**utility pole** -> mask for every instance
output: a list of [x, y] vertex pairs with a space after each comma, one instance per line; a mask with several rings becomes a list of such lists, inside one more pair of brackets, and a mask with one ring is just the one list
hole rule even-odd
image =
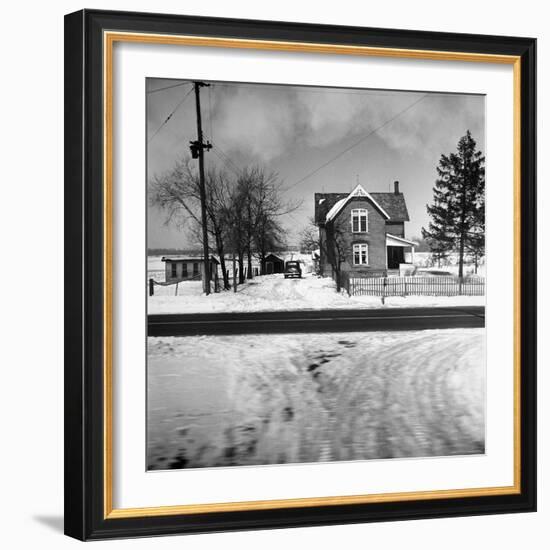
[[204, 150], [210, 150], [213, 146], [208, 142], [205, 144], [203, 140], [200, 99], [200, 88], [210, 86], [203, 82], [195, 81], [194, 86], [196, 102], [197, 126], [197, 140], [190, 142], [190, 147], [193, 158], [198, 158], [199, 162], [199, 178], [201, 209], [201, 219], [203, 239], [203, 255], [204, 259], [203, 280], [203, 288], [206, 295], [210, 295], [210, 266], [208, 238], [206, 202], [205, 180], [204, 169]]

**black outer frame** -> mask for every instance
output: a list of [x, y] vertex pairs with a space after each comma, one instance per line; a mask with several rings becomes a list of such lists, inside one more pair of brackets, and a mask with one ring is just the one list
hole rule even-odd
[[[536, 39], [523, 38], [245, 20], [142, 13], [83, 10], [65, 16], [65, 447], [65, 534], [83, 540], [305, 526], [536, 511], [536, 233]], [[103, 30], [272, 40], [475, 53], [521, 55], [521, 383], [521, 493], [516, 495], [457, 498], [375, 504], [361, 504], [119, 519], [104, 519], [103, 450], [103, 62]]]

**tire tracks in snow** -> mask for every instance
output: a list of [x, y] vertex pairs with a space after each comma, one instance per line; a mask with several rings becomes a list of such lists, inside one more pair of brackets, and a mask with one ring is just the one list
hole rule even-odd
[[[160, 385], [173, 393], [173, 384], [188, 384], [196, 374], [187, 370], [190, 355], [197, 357], [201, 370], [208, 362], [212, 385], [216, 383], [215, 371], [223, 374], [219, 381], [226, 380], [227, 403], [207, 404], [214, 411], [203, 421], [196, 417], [197, 410], [187, 410], [185, 416], [194, 423], [182, 442], [172, 435], [163, 444], [162, 437], [150, 452], [163, 455], [177, 467], [188, 467], [295, 462], [309, 462], [471, 454], [484, 452], [485, 396], [484, 332], [481, 328], [380, 333], [313, 334], [228, 337], [198, 337], [153, 339]], [[184, 419], [181, 414], [183, 405], [175, 401], [174, 411], [167, 410], [165, 399], [160, 393], [155, 399], [163, 406], [153, 414], [160, 426], [180, 426]], [[175, 370], [161, 359], [181, 357], [182, 371]], [[185, 466], [174, 460], [180, 455], [188, 458]], [[178, 377], [166, 378], [167, 374], [178, 373]], [[220, 428], [212, 431], [218, 421]]]

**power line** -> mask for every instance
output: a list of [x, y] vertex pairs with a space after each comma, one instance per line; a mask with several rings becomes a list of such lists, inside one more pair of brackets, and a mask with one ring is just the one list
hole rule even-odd
[[[233, 162], [229, 155], [224, 152], [218, 145], [212, 143], [213, 151], [216, 152], [217, 150], [217, 155], [224, 163], [229, 165], [233, 170], [237, 176], [240, 176], [242, 172], [240, 168]], [[209, 142], [213, 142], [212, 136], [205, 136]]]
[[216, 144], [213, 146], [217, 148], [217, 149], [225, 158], [227, 163], [228, 163], [233, 167], [236, 174], [239, 175], [242, 173], [242, 169], [233, 162], [230, 155], [225, 152], [217, 143], [221, 141], [218, 137]]
[[236, 175], [239, 176], [241, 175], [241, 171], [238, 166], [234, 163], [228, 155], [221, 150], [218, 146], [214, 145], [213, 146], [215, 150], [216, 148], [219, 157], [221, 155], [223, 161], [231, 167]]
[[191, 87], [189, 91], [187, 93], [183, 98], [176, 106], [164, 121], [157, 129], [149, 139], [148, 142], [149, 144], [152, 140], [159, 132], [168, 122], [179, 108], [184, 102], [191, 93], [193, 91], [193, 87]]
[[218, 158], [223, 164], [229, 165], [229, 167], [237, 176], [241, 175], [231, 166], [230, 167], [228, 160], [221, 155], [216, 149], [214, 146], [212, 149], [212, 151]]
[[429, 95], [424, 93], [424, 95], [394, 116], [364, 136], [359, 140], [351, 145], [323, 164], [287, 188], [287, 191], [291, 189], [317, 173], [333, 162], [337, 160], [345, 154], [363, 142], [371, 136], [411, 109]]
[[[259, 89], [274, 89], [278, 90], [285, 89], [296, 93], [317, 94], [355, 95], [362, 96], [370, 96], [393, 97], [407, 93], [421, 93], [420, 91], [416, 92], [413, 90], [396, 90], [396, 91], [381, 89], [351, 89], [352, 91], [348, 88], [341, 89], [335, 88], [327, 88], [315, 86], [305, 86], [286, 84], [281, 84], [277, 85], [260, 83], [256, 84], [249, 84], [231, 83], [217, 82], [215, 85], [219, 87], [227, 87], [232, 88], [236, 87], [241, 88], [258, 90]], [[451, 92], [430, 92], [429, 95], [457, 95]]]
[[190, 82], [183, 82], [181, 83], [175, 84], [168, 86], [151, 90], [147, 91], [147, 94], [151, 94], [174, 88], [188, 84], [190, 84]]
[[[227, 155], [218, 147], [214, 144], [212, 144], [212, 152], [214, 152], [218, 158], [219, 159], [225, 164], [230, 165], [230, 167], [234, 170], [237, 175], [239, 175], [239, 171], [238, 169]], [[206, 136], [204, 137], [208, 139], [208, 136], [204, 135]]]
[[218, 145], [214, 144], [214, 146], [222, 156], [226, 159], [228, 163], [232, 164], [235, 168], [238, 168], [233, 162], [231, 158], [228, 154], [226, 154], [224, 150], [219, 147]]

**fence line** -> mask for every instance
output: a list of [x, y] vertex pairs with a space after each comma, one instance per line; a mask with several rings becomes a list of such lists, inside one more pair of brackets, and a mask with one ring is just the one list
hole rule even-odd
[[349, 295], [358, 296], [362, 295], [383, 297], [415, 295], [420, 296], [456, 296], [460, 295], [475, 296], [481, 296], [485, 294], [485, 280], [481, 278], [433, 277], [379, 277], [379, 278], [351, 276], [345, 272], [342, 276], [342, 287], [347, 291]]
[[[186, 278], [183, 278], [171, 281], [158, 281], [150, 277], [148, 280], [149, 296], [154, 296], [154, 286], [170, 286], [175, 285], [175, 290], [174, 295], [177, 296], [179, 283], [191, 281], [202, 281], [202, 276], [203, 275], [199, 274], [194, 276]], [[214, 278], [210, 283], [214, 282], [214, 292], [217, 293], [220, 291], [219, 278], [216, 272]]]

